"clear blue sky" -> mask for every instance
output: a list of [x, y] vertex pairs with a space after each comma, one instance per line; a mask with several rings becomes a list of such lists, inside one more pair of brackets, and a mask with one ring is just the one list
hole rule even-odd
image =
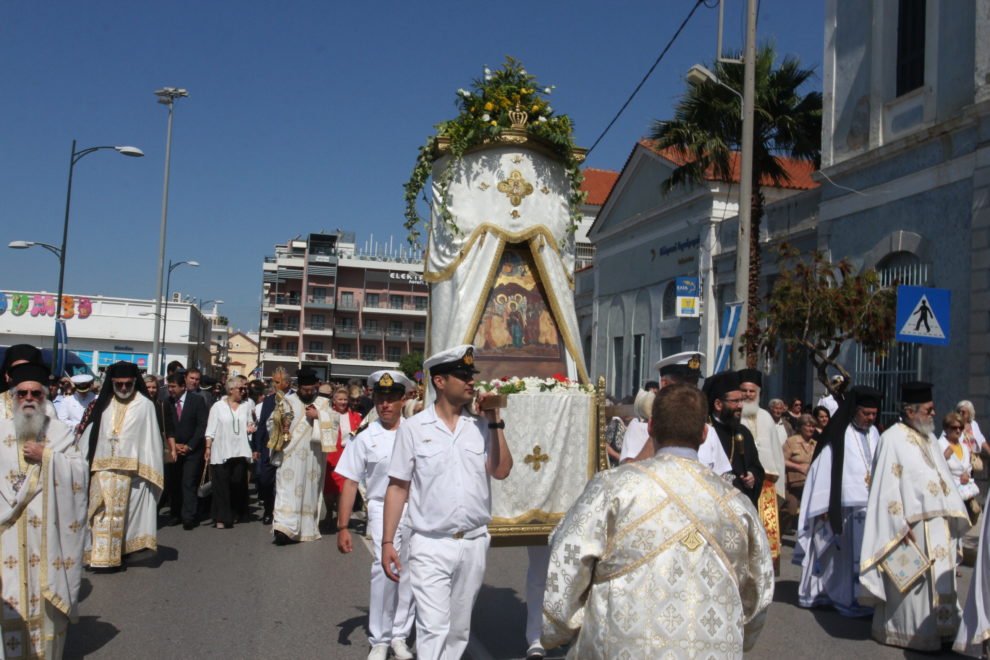
[[[200, 261], [200, 269], [182, 267], [173, 273], [172, 288], [203, 299], [221, 299], [234, 328], [257, 329], [263, 255], [295, 234], [340, 228], [357, 232], [359, 244], [370, 234], [403, 238], [403, 189], [418, 149], [435, 124], [454, 115], [455, 90], [512, 54], [544, 85], [556, 85], [551, 105], [574, 119], [578, 145], [588, 147], [597, 138], [694, 4], [694, 0], [545, 1], [536, 3], [291, 1], [57, 1], [0, 3], [0, 48], [5, 94], [0, 109], [0, 220], [3, 246], [12, 239], [60, 243], [71, 140], [80, 146], [136, 145], [147, 153], [144, 159], [125, 158], [107, 150], [86, 156], [75, 168], [66, 280], [66, 293], [153, 298], [155, 286], [167, 112], [151, 92], [163, 86], [185, 87], [191, 98], [176, 101], [166, 259]], [[588, 159], [588, 166], [619, 170], [654, 118], [668, 118], [690, 65], [714, 58], [717, 10], [702, 6], [630, 107]], [[762, 0], [758, 36], [819, 71], [812, 84], [819, 89], [823, 44], [823, 3], [819, 0]], [[57, 264], [43, 249], [14, 250], [0, 246], [0, 290], [57, 290]], [[727, 0], [726, 39], [729, 46], [741, 47], [744, 0]]]

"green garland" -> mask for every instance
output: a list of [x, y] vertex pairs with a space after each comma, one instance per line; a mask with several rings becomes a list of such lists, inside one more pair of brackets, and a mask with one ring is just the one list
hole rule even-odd
[[580, 208], [587, 195], [579, 189], [584, 178], [574, 153], [573, 126], [568, 115], [555, 115], [547, 97], [551, 94], [552, 87], [541, 88], [535, 77], [529, 75], [518, 60], [508, 57], [500, 69], [493, 71], [486, 68], [484, 78], [473, 81], [471, 91], [459, 89], [457, 102], [460, 112], [456, 118], [436, 125], [437, 135], [429, 137], [420, 149], [409, 180], [405, 185], [405, 226], [410, 244], [419, 245], [421, 219], [416, 204], [431, 175], [433, 162], [437, 155], [438, 137], [449, 139], [451, 162], [436, 182], [440, 198], [442, 219], [455, 234], [461, 234], [449, 209], [449, 188], [455, 167], [469, 149], [490, 142], [495, 142], [500, 134], [511, 126], [510, 111], [518, 108], [528, 113], [526, 132], [547, 142], [564, 162], [571, 187], [569, 199], [570, 224], [568, 229], [571, 234], [577, 229], [581, 216]]

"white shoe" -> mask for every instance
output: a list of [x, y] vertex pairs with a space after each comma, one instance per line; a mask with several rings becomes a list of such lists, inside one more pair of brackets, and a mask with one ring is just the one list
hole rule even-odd
[[412, 660], [414, 656], [407, 645], [404, 639], [393, 639], [390, 645], [395, 658], [398, 660]]
[[377, 645], [373, 646], [368, 656], [368, 660], [386, 660], [388, 652], [388, 645]]

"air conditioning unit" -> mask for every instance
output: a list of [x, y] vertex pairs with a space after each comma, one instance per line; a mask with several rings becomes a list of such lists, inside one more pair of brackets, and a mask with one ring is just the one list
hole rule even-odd
[[175, 303], [179, 303], [182, 301], [181, 298], [182, 295], [181, 292], [173, 292], [172, 295], [172, 302]]

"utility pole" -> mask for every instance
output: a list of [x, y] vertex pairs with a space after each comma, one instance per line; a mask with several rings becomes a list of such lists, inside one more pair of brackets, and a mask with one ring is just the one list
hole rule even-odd
[[744, 65], [741, 155], [740, 171], [739, 218], [735, 279], [735, 295], [737, 301], [743, 301], [732, 354], [732, 366], [737, 370], [747, 366], [747, 356], [739, 352], [741, 337], [746, 330], [751, 316], [750, 273], [751, 218], [753, 182], [754, 119], [757, 11], [757, 0], [747, 0], [746, 39], [743, 58]]

